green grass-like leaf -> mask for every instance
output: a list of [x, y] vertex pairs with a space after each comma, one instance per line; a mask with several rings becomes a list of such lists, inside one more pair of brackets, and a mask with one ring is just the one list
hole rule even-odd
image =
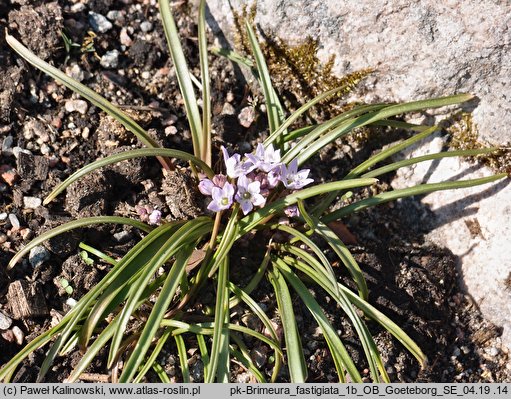
[[280, 317], [282, 324], [284, 333], [290, 378], [292, 383], [302, 383], [306, 381], [307, 377], [307, 370], [304, 357], [300, 335], [296, 322], [292, 301], [287, 284], [278, 269], [276, 267], [269, 271], [268, 276], [271, 283], [274, 288], [276, 298]]
[[490, 183], [507, 177], [507, 173], [502, 173], [486, 177], [468, 180], [435, 183], [423, 184], [408, 188], [381, 193], [376, 195], [353, 203], [330, 213], [321, 218], [324, 223], [328, 223], [339, 219], [344, 216], [367, 208], [385, 203], [396, 199], [425, 194], [441, 190], [446, 190], [464, 188]]
[[256, 64], [259, 78], [261, 82], [266, 104], [270, 134], [274, 132], [282, 125], [284, 112], [283, 108], [272, 84], [270, 74], [253, 28], [247, 20], [246, 27], [252, 51]]
[[151, 232], [153, 228], [142, 222], [127, 218], [115, 216], [100, 216], [94, 217], [85, 218], [65, 223], [44, 233], [41, 234], [31, 241], [15, 254], [8, 264], [7, 269], [11, 269], [23, 256], [30, 252], [30, 250], [48, 240], [59, 235], [72, 230], [80, 228], [87, 227], [97, 224], [117, 224], [130, 225], [146, 232]]
[[158, 2], [168, 47], [172, 59], [176, 70], [176, 75], [181, 93], [183, 97], [186, 113], [189, 122], [195, 156], [200, 159], [207, 162], [202, 156], [205, 152], [206, 145], [202, 130], [202, 123], [196, 97], [194, 91], [186, 59], [184, 54], [175, 23], [170, 7], [169, 0], [159, 0]]

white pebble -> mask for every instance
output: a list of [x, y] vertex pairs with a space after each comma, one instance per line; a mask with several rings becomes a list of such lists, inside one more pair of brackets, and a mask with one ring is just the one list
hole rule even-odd
[[116, 68], [118, 65], [119, 51], [117, 50], [112, 50], [107, 52], [101, 57], [100, 64], [105, 68]]
[[12, 323], [12, 319], [0, 311], [0, 330], [6, 330], [10, 327]]
[[25, 336], [23, 332], [19, 327], [15, 326], [12, 329], [12, 331], [16, 340], [16, 342], [18, 345], [22, 345], [24, 341]]
[[15, 229], [19, 229], [20, 227], [20, 223], [16, 215], [11, 213], [11, 214], [8, 215], [8, 217], [12, 227]]
[[76, 300], [72, 298], [68, 298], [65, 303], [70, 307], [72, 308], [73, 307], [77, 304], [77, 301]]
[[145, 21], [140, 24], [141, 31], [145, 33], [149, 32], [153, 29], [153, 25], [152, 23], [148, 21]]
[[82, 114], [86, 113], [88, 109], [88, 105], [86, 101], [77, 99], [78, 100], [70, 100], [66, 101], [65, 106], [66, 111], [68, 112], [72, 112], [76, 111]]
[[12, 149], [12, 151], [13, 155], [17, 158], [18, 158], [20, 153], [24, 153], [30, 155], [32, 154], [31, 151], [22, 148], [18, 146], [17, 146]]
[[32, 197], [26, 196], [27, 197], [23, 197], [23, 201], [24, 205], [25, 208], [34, 209], [38, 207], [42, 204], [42, 200], [41, 199], [36, 197]]

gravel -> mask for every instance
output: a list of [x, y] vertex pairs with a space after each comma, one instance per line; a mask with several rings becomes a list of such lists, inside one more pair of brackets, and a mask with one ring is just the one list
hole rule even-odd
[[20, 223], [19, 220], [16, 215], [11, 213], [11, 214], [8, 215], [9, 221], [11, 224], [12, 228], [17, 229], [21, 228], [20, 227]]
[[69, 112], [74, 112], [76, 111], [82, 114], [82, 115], [86, 113], [88, 109], [88, 105], [86, 101], [77, 99], [75, 100], [70, 100], [66, 101], [65, 106], [66, 111]]
[[118, 66], [119, 52], [118, 50], [112, 50], [107, 52], [101, 57], [100, 64], [105, 68], [115, 68]]
[[142, 31], [142, 32], [146, 33], [150, 32], [153, 28], [153, 24], [152, 23], [148, 21], [145, 21], [140, 24], [140, 28]]
[[25, 197], [23, 197], [23, 203], [25, 208], [34, 209], [38, 207], [42, 204], [42, 200], [40, 198], [27, 196]]
[[12, 323], [12, 319], [0, 311], [0, 330], [6, 330], [10, 327]]
[[91, 26], [94, 31], [100, 33], [104, 33], [111, 29], [113, 25], [106, 17], [100, 14], [90, 11], [89, 14], [89, 22]]
[[30, 251], [29, 256], [29, 261], [31, 265], [35, 268], [35, 267], [39, 266], [50, 258], [50, 252], [43, 246], [36, 246]]

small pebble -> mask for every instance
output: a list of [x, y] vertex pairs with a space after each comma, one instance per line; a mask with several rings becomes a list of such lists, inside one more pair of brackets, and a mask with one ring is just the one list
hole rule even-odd
[[127, 231], [120, 231], [122, 232], [115, 233], [113, 236], [116, 241], [122, 243], [129, 241], [131, 238], [131, 233]]
[[488, 352], [489, 355], [493, 357], [496, 357], [499, 353], [499, 349], [495, 347], [491, 347]]
[[145, 33], [149, 32], [153, 29], [153, 25], [152, 23], [148, 21], [145, 21], [140, 24], [140, 29]]
[[119, 52], [118, 50], [112, 50], [107, 52], [101, 57], [100, 64], [105, 68], [115, 68], [118, 66]]
[[3, 180], [10, 186], [12, 186], [16, 180], [18, 176], [17, 171], [13, 168], [8, 165], [3, 165], [0, 169], [0, 175]]
[[32, 155], [31, 151], [22, 148], [18, 146], [17, 146], [12, 149], [12, 154], [16, 157], [14, 158], [18, 158], [20, 153], [24, 153], [30, 155]]
[[14, 342], [15, 340], [16, 339], [12, 330], [4, 330], [6, 331], [2, 331], [0, 335], [4, 340], [10, 343]]
[[114, 21], [121, 20], [123, 16], [121, 11], [117, 10], [109, 10], [106, 16], [109, 20]]
[[67, 303], [65, 304], [72, 308], [73, 307], [77, 304], [77, 301], [76, 300], [72, 298], [68, 298], [65, 303]]
[[0, 221], [6, 220], [8, 216], [9, 215], [5, 212], [1, 212], [3, 213], [0, 213]]
[[32, 248], [29, 254], [29, 261], [33, 268], [40, 266], [43, 262], [44, 262], [50, 259], [50, 252], [43, 246], [37, 246], [33, 248]]
[[73, 13], [78, 13], [84, 11], [86, 7], [85, 4], [81, 3], [75, 3], [70, 7], [70, 11]]
[[100, 14], [90, 11], [89, 14], [89, 22], [91, 26], [94, 31], [100, 33], [104, 33], [111, 29], [113, 26], [111, 22], [104, 16]]
[[255, 365], [259, 368], [263, 367], [266, 363], [268, 357], [266, 352], [263, 347], [259, 347], [251, 350], [250, 355]]
[[32, 197], [26, 196], [27, 197], [23, 197], [23, 203], [25, 208], [34, 209], [38, 207], [42, 204], [42, 200], [41, 199], [36, 197]]
[[72, 66], [68, 66], [65, 71], [67, 75], [73, 79], [78, 81], [80, 82], [84, 80], [85, 76], [85, 74], [78, 64], [73, 64]]
[[132, 45], [133, 41], [132, 40], [128, 34], [127, 29], [123, 27], [121, 30], [120, 35], [120, 40], [121, 44], [128, 47]]
[[22, 345], [24, 341], [25, 336], [23, 332], [19, 327], [15, 326], [12, 329], [16, 342], [18, 345]]
[[151, 73], [149, 71], [145, 71], [143, 72], [142, 72], [141, 76], [142, 78], [147, 80], [148, 79], [151, 77]]
[[224, 115], [234, 115], [235, 113], [235, 109], [231, 104], [226, 102], [224, 105], [221, 113]]
[[243, 108], [238, 116], [239, 124], [246, 128], [250, 127], [253, 122], [255, 118], [255, 110], [252, 106], [248, 106]]
[[12, 324], [12, 319], [6, 315], [1, 311], [0, 312], [0, 330], [5, 330], [9, 329]]
[[42, 146], [41, 144], [40, 151], [42, 155], [46, 155], [50, 153], [50, 148], [47, 144], [43, 144]]
[[88, 109], [88, 105], [86, 101], [77, 99], [75, 100], [67, 100], [65, 104], [65, 108], [67, 112], [72, 112], [76, 111], [82, 114], [82, 115], [86, 113]]
[[13, 229], [17, 229], [16, 230], [20, 228], [20, 224], [19, 220], [16, 215], [11, 213], [11, 214], [8, 215], [9, 221], [10, 222]]
[[9, 135], [3, 139], [1, 148], [2, 152], [8, 155], [11, 153], [12, 153], [13, 137], [14, 136]]
[[6, 242], [8, 237], [7, 236], [6, 234], [2, 233], [0, 233], [0, 244], [2, 244]]
[[175, 126], [167, 126], [164, 131], [166, 136], [174, 135], [176, 134], [178, 130], [177, 129]]

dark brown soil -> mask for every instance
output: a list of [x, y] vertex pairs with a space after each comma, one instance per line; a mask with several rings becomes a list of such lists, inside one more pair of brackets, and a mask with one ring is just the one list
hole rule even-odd
[[[110, 226], [84, 229], [55, 238], [44, 244], [48, 255], [40, 262], [25, 259], [9, 272], [5, 267], [14, 253], [35, 236], [70, 219], [98, 215], [119, 215], [140, 219], [142, 210], [159, 209], [167, 220], [196, 217], [204, 206], [194, 195], [195, 183], [182, 168], [164, 176], [154, 159], [127, 161], [91, 174], [72, 186], [47, 207], [27, 208], [27, 198], [44, 198], [54, 186], [80, 167], [98, 158], [139, 145], [136, 140], [112, 119], [90, 105], [84, 113], [66, 111], [66, 102], [78, 99], [74, 94], [25, 63], [10, 50], [4, 40], [4, 27], [48, 62], [79, 75], [85, 84], [124, 108], [164, 146], [192, 152], [191, 141], [173, 69], [165, 47], [163, 31], [152, 1], [90, 1], [83, 7], [69, 0], [54, 2], [12, 0], [0, 4], [0, 143], [4, 143], [0, 160], [0, 214], [7, 214], [0, 221], [0, 311], [14, 319], [9, 329], [0, 331], [0, 366], [21, 349], [11, 331], [16, 325], [24, 334], [23, 346], [59, 320], [69, 308], [66, 302], [70, 296], [58, 282], [63, 278], [71, 282], [74, 290], [71, 296], [77, 300], [104, 276], [107, 266], [97, 260], [90, 266], [79, 254], [78, 244], [82, 241], [114, 257], [122, 256], [141, 236], [135, 229]], [[393, 381], [412, 382], [511, 382], [507, 350], [499, 344], [499, 328], [484, 320], [471, 299], [460, 291], [457, 275], [457, 260], [451, 253], [422, 241], [429, 226], [416, 223], [426, 210], [411, 199], [354, 215], [345, 221], [359, 243], [350, 247], [366, 276], [371, 293], [371, 302], [410, 334], [429, 358], [428, 368], [421, 370], [408, 352], [394, 339], [376, 325], [369, 323]], [[255, 120], [248, 128], [239, 124], [238, 115], [248, 103], [248, 89], [234, 73], [231, 65], [224, 59], [212, 58], [214, 145], [215, 157], [221, 144], [245, 152], [252, 151], [257, 139], [264, 135], [265, 117], [258, 107]], [[311, 315], [296, 301], [296, 310], [310, 372], [309, 381], [324, 382], [335, 381], [333, 361]], [[328, 181], [342, 176], [348, 166], [364, 152], [356, 153], [348, 142], [325, 148], [310, 166], [314, 179]], [[257, 236], [241, 242], [233, 250], [232, 279], [242, 282], [248, 276], [247, 271], [256, 268], [264, 250], [264, 240]], [[311, 286], [361, 369], [366, 367], [363, 353], [350, 325], [330, 298]], [[185, 51], [192, 65], [197, 65], [196, 28], [185, 3], [176, 7], [178, 26], [184, 37]], [[45, 353], [42, 348], [28, 358], [16, 374], [15, 381], [34, 382]], [[52, 382], [64, 381], [81, 357], [77, 351], [59, 360], [45, 380]], [[91, 38], [88, 11], [107, 15], [110, 10], [120, 10], [117, 15], [108, 15], [114, 27]], [[14, 296], [8, 293], [20, 286], [28, 301], [36, 301], [43, 311], [21, 317]], [[166, 370], [177, 382], [181, 379], [174, 349], [170, 344], [160, 356]], [[276, 304], [268, 282], [254, 299], [267, 307], [268, 314], [276, 317]], [[79, 47], [66, 54], [60, 32], [62, 28], [72, 41], [81, 45], [92, 39], [94, 50], [80, 52]], [[117, 66], [109, 68], [100, 65], [99, 58], [115, 48], [120, 53]], [[196, 355], [189, 361], [193, 379], [200, 380], [203, 369]], [[213, 287], [208, 287], [195, 307], [210, 306], [214, 299]], [[99, 356], [88, 371], [106, 374], [104, 356]], [[249, 381], [242, 368], [233, 371], [232, 381]], [[266, 349], [247, 339], [249, 350], [264, 353]], [[152, 22], [152, 28], [143, 32], [141, 26], [144, 21]], [[238, 315], [242, 323], [250, 324], [241, 308]], [[338, 268], [339, 276], [350, 284], [344, 269]], [[126, 39], [121, 43], [120, 34], [128, 34], [131, 43]], [[284, 369], [279, 381], [288, 381]], [[253, 99], [261, 98], [259, 93], [249, 93]]]

